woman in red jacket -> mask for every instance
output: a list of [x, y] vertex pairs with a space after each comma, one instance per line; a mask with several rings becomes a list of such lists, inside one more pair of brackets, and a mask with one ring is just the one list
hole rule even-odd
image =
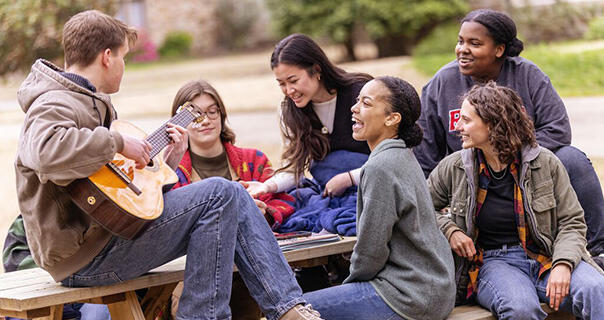
[[[177, 93], [174, 99], [172, 109], [172, 116], [176, 113], [179, 107], [187, 102], [191, 102], [196, 110], [204, 116], [203, 121], [191, 124], [187, 127], [189, 146], [176, 170], [180, 182], [173, 187], [177, 188], [202, 179], [216, 176], [223, 177], [229, 180], [239, 181], [246, 186], [246, 182], [251, 181], [263, 182], [272, 176], [274, 171], [269, 160], [265, 154], [256, 149], [241, 148], [234, 146], [235, 134], [226, 124], [227, 114], [224, 104], [217, 92], [209, 83], [203, 80], [197, 80], [185, 84]], [[284, 193], [269, 193], [257, 197], [256, 202], [261, 211], [265, 216], [270, 226], [274, 229], [278, 228], [281, 224], [295, 209], [285, 201], [295, 201], [292, 197]]]
[[[176, 114], [178, 108], [187, 102], [191, 102], [196, 110], [204, 117], [200, 123], [192, 123], [187, 128], [189, 144], [178, 166], [172, 164], [180, 180], [173, 188], [178, 188], [209, 177], [223, 177], [227, 179], [240, 182], [247, 187], [246, 182], [251, 181], [263, 182], [273, 175], [273, 170], [270, 162], [265, 154], [256, 149], [241, 148], [234, 146], [235, 134], [226, 124], [227, 114], [223, 101], [215, 89], [207, 82], [203, 80], [189, 82], [180, 88], [174, 99], [172, 109], [172, 115]], [[276, 229], [295, 209], [285, 201], [293, 202], [294, 198], [284, 193], [267, 193], [258, 197], [254, 200], [272, 228]], [[260, 310], [248, 292], [246, 287], [239, 277], [235, 275], [230, 305], [234, 319], [260, 319]], [[173, 295], [173, 304], [172, 309], [176, 310], [177, 302], [183, 288], [179, 285]]]

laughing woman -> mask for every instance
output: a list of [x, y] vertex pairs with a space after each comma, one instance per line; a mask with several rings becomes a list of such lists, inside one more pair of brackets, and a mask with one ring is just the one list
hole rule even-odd
[[451, 213], [438, 212], [437, 219], [440, 229], [448, 239], [455, 256], [458, 279], [458, 292], [465, 297], [476, 294], [476, 301], [500, 319], [543, 319], [548, 315], [540, 308], [540, 302], [547, 302], [552, 308], [570, 311], [583, 319], [604, 319], [604, 276], [586, 251], [585, 226], [583, 211], [571, 186], [568, 175], [561, 162], [553, 153], [537, 144], [532, 122], [525, 111], [520, 98], [513, 90], [491, 83], [472, 88], [463, 101], [458, 122], [455, 128], [460, 134], [463, 149], [443, 159], [431, 174], [428, 181], [436, 210], [450, 206]]
[[[248, 186], [248, 190], [253, 196], [269, 192], [282, 192], [295, 187], [306, 188], [298, 192], [303, 195], [296, 204], [296, 211], [280, 230], [286, 232], [297, 230], [319, 231], [323, 228], [331, 232], [346, 235], [354, 235], [356, 231], [354, 221], [355, 194], [361, 167], [370, 152], [366, 143], [352, 140], [351, 117], [350, 106], [352, 106], [362, 86], [372, 78], [369, 74], [347, 72], [332, 63], [321, 48], [310, 37], [300, 34], [292, 34], [283, 39], [276, 45], [271, 57], [271, 67], [276, 80], [284, 95], [280, 110], [282, 133], [286, 141], [285, 150], [282, 156], [284, 167], [274, 176], [263, 183], [253, 183]], [[301, 180], [307, 170], [313, 175], [313, 181]], [[291, 195], [298, 195], [297, 191]]]
[[445, 238], [437, 227], [432, 204], [425, 179], [411, 149], [421, 141], [422, 131], [415, 122], [420, 115], [420, 101], [415, 89], [405, 81], [392, 77], [381, 77], [367, 83], [360, 92], [357, 102], [352, 108], [354, 140], [366, 141], [372, 151], [368, 160], [361, 169], [357, 205], [357, 241], [352, 254], [350, 275], [342, 285], [305, 294], [305, 298], [327, 319], [444, 319], [452, 310], [454, 303], [454, 288], [453, 259]]

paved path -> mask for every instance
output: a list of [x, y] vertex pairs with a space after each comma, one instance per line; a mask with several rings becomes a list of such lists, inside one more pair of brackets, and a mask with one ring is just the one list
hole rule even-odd
[[[568, 98], [564, 99], [571, 121], [573, 133], [573, 145], [584, 151], [591, 157], [604, 157], [604, 96], [600, 97], [588, 97]], [[278, 126], [278, 117], [276, 111], [261, 111], [257, 112], [243, 112], [233, 113], [229, 115], [231, 126], [237, 134], [238, 143], [245, 146], [252, 146], [259, 141], [262, 145], [281, 144], [281, 139]], [[0, 127], [0, 143], [15, 143], [21, 126], [20, 121], [8, 124], [4, 123]], [[149, 133], [167, 119], [163, 117], [152, 117], [150, 118], [129, 118], [133, 122]]]

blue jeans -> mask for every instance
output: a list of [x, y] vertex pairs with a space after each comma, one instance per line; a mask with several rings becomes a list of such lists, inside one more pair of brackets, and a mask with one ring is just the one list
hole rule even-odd
[[571, 184], [577, 195], [579, 201], [584, 211], [587, 228], [587, 250], [594, 256], [604, 253], [604, 198], [599, 180], [591, 162], [581, 150], [571, 146], [566, 146], [557, 150], [555, 154], [561, 161], [565, 167], [569, 175]]
[[374, 288], [369, 282], [354, 282], [344, 284], [315, 291], [304, 294], [304, 298], [312, 305], [314, 309], [320, 312], [322, 318], [328, 320], [336, 319], [337, 320], [361, 320], [365, 319], [372, 320], [391, 320], [402, 319], [399, 315], [390, 308], [379, 295]]
[[147, 229], [133, 241], [114, 237], [92, 262], [61, 282], [68, 286], [90, 286], [105, 285], [135, 278], [154, 268], [186, 254], [187, 258], [184, 279], [184, 287], [177, 313], [177, 319], [229, 319], [231, 315], [228, 304], [230, 296], [234, 262], [250, 292], [268, 319], [276, 319], [297, 304], [304, 303], [301, 291], [268, 225], [253, 200], [240, 184], [220, 178], [209, 178], [196, 183], [165, 193], [163, 214], [149, 225]]
[[[488, 309], [500, 319], [544, 319], [548, 315], [540, 308], [540, 302], [549, 303], [549, 299], [546, 295], [546, 288], [550, 273], [549, 271], [538, 280], [539, 265], [535, 260], [528, 258], [523, 248], [519, 245], [507, 248], [505, 245], [502, 249], [488, 250], [484, 251], [484, 263], [479, 272], [478, 281], [477, 302], [482, 306]], [[585, 319], [604, 319], [604, 277], [594, 268], [582, 260], [572, 272], [569, 295], [563, 299], [559, 309], [571, 312], [576, 316]]]
[[[109, 320], [111, 319], [109, 311], [107, 306], [102, 304], [76, 303], [71, 303], [69, 304], [65, 304], [64, 306], [62, 319], [75, 320]], [[6, 317], [7, 320], [22, 320], [22, 319], [10, 317]]]

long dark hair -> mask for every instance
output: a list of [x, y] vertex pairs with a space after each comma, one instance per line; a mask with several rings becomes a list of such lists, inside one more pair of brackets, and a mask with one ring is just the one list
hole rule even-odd
[[214, 87], [205, 80], [194, 80], [196, 81], [191, 81], [182, 86], [175, 95], [172, 106], [171, 115], [175, 115], [179, 107], [187, 102], [192, 100], [204, 94], [210, 95], [216, 103], [220, 111], [221, 123], [221, 127], [220, 138], [223, 143], [225, 142], [234, 143], [235, 141], [235, 134], [231, 128], [227, 126], [226, 122], [227, 118], [227, 113], [223, 102], [220, 96]]
[[[327, 136], [321, 133], [322, 124], [312, 108], [312, 102], [303, 108], [298, 108], [291, 99], [285, 96], [281, 104], [281, 131], [287, 142], [282, 158], [285, 166], [279, 170], [293, 169], [297, 180], [309, 166], [311, 161], [323, 159], [329, 151], [329, 141]], [[308, 36], [301, 34], [292, 34], [283, 39], [276, 45], [271, 57], [271, 69], [275, 69], [280, 63], [299, 67], [305, 70], [311, 76], [317, 72], [321, 75], [320, 82], [329, 93], [335, 93], [342, 88], [349, 86], [358, 81], [367, 81], [373, 79], [370, 75], [363, 73], [349, 73], [331, 63], [321, 48]]]
[[390, 105], [390, 112], [398, 112], [401, 116], [401, 120], [398, 126], [397, 134], [399, 138], [405, 141], [406, 146], [410, 148], [418, 145], [422, 142], [423, 133], [422, 129], [416, 122], [420, 115], [421, 109], [421, 104], [420, 99], [414, 87], [406, 81], [396, 77], [388, 76], [382, 76], [375, 79], [376, 81], [380, 81], [389, 91], [388, 101]]
[[505, 45], [505, 50], [503, 56], [518, 56], [524, 48], [523, 42], [517, 38], [517, 29], [515, 23], [507, 14], [490, 9], [479, 9], [470, 12], [462, 19], [461, 23], [468, 22], [476, 22], [484, 26], [488, 31], [491, 37], [497, 45], [501, 44]]
[[497, 85], [494, 81], [490, 81], [486, 84], [473, 86], [472, 88], [464, 97], [475, 109], [477, 115], [487, 126], [490, 130], [488, 138], [496, 153], [500, 162], [504, 164], [508, 164], [512, 162], [517, 154], [521, 151], [522, 147], [526, 145], [535, 146], [537, 145], [534, 125], [525, 110], [521, 99], [513, 89]]

